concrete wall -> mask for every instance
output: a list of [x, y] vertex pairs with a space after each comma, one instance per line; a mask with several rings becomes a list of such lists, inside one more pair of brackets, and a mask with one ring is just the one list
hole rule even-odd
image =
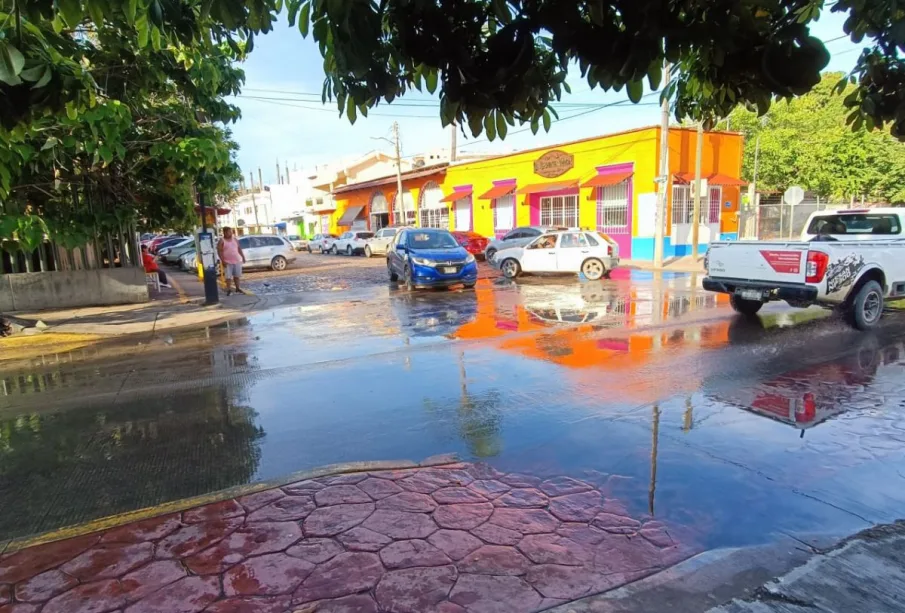
[[144, 271], [139, 268], [116, 268], [114, 269], [27, 273], [0, 275], [0, 311], [13, 311], [92, 306], [102, 306], [145, 302], [149, 300]]

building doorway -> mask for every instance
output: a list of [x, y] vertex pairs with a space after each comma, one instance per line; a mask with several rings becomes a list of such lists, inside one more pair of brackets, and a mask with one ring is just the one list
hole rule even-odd
[[372, 194], [369, 207], [370, 230], [375, 231], [390, 225], [390, 220], [388, 210], [388, 202], [382, 192], [377, 191]]
[[618, 245], [620, 258], [628, 260], [631, 256], [631, 230], [632, 222], [631, 187], [628, 179], [616, 184], [597, 188], [597, 230], [610, 236]]

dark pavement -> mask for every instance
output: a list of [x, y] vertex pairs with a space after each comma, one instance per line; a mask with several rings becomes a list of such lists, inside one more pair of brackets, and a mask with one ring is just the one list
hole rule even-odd
[[758, 544], [782, 533], [806, 540], [817, 534], [846, 534], [899, 517], [905, 501], [905, 376], [905, 319], [893, 314], [875, 334], [855, 333], [817, 311], [796, 311], [772, 304], [756, 321], [739, 320], [724, 303], [696, 288], [690, 276], [617, 271], [613, 280], [581, 284], [570, 279], [528, 280], [517, 285], [485, 279], [475, 291], [405, 293], [377, 282], [333, 292], [331, 300], [268, 312], [222, 326], [157, 336], [152, 342], [125, 341], [0, 366], [0, 541], [337, 462], [425, 457], [452, 452], [503, 471], [593, 480], [612, 474], [611, 489], [631, 512], [682, 527], [701, 548]]

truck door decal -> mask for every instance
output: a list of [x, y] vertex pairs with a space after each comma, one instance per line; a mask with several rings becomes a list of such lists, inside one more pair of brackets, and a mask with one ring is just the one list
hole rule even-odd
[[801, 269], [802, 251], [788, 251], [766, 250], [760, 250], [760, 253], [775, 272], [780, 273], [784, 273], [799, 274]]
[[833, 294], [852, 284], [860, 271], [865, 265], [863, 256], [856, 254], [851, 254], [831, 263], [828, 268], [826, 276], [827, 280], [827, 294]]

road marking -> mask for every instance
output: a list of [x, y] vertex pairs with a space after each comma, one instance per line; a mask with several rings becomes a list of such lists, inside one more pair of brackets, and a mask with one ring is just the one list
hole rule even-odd
[[171, 275], [173, 276], [168, 277], [171, 286], [176, 290], [180, 300], [183, 304], [189, 302], [187, 295], [179, 282], [176, 280], [175, 275]]

